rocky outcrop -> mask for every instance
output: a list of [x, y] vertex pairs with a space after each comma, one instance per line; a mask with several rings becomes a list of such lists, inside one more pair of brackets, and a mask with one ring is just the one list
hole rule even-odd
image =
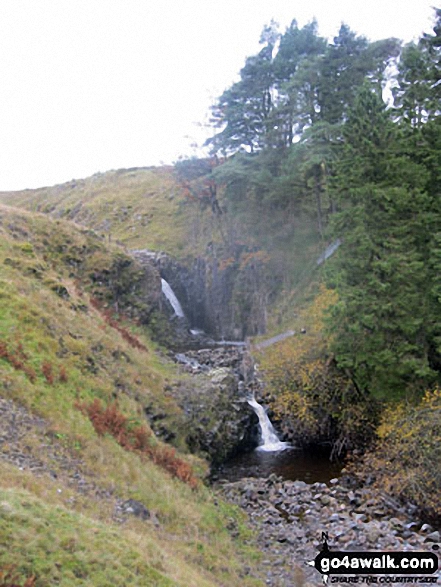
[[[257, 419], [246, 399], [253, 382], [244, 383], [244, 351], [239, 347], [222, 347], [201, 349], [175, 355], [176, 362], [181, 365], [181, 370], [184, 376], [167, 390], [184, 412], [188, 431], [186, 438], [187, 443], [192, 452], [205, 454], [213, 465], [218, 465], [237, 452], [257, 445]], [[156, 427], [154, 421], [151, 426]]]
[[226, 262], [219, 259], [214, 255], [206, 258], [197, 257], [184, 264], [161, 252], [156, 253], [148, 250], [133, 250], [132, 255], [142, 264], [154, 263], [161, 275], [171, 286], [183, 308], [188, 322], [192, 327], [201, 329], [214, 338], [221, 339], [243, 340], [247, 336], [262, 334], [266, 326], [266, 297], [264, 284], [260, 277], [259, 270], [255, 268], [241, 268], [240, 264], [230, 259]]

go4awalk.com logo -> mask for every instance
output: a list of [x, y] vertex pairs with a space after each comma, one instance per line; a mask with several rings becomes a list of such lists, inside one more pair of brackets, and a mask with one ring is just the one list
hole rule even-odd
[[[438, 571], [439, 563], [437, 554], [430, 552], [380, 552], [330, 551], [328, 544], [328, 535], [324, 532], [322, 536], [322, 549], [313, 561], [307, 562], [323, 575], [323, 584], [327, 584], [330, 578], [331, 583], [350, 583], [354, 584], [361, 583], [369, 584], [374, 583], [406, 583], [415, 584], [426, 583], [433, 584], [437, 582], [437, 577], [433, 575]], [[353, 575], [349, 579], [347, 575]]]

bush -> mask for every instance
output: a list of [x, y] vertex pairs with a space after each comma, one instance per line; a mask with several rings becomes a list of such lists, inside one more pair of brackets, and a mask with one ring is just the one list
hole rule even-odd
[[0, 341], [0, 357], [10, 363], [14, 368], [14, 369], [23, 371], [31, 382], [34, 383], [36, 379], [36, 374], [33, 368], [26, 364], [28, 357], [24, 351], [21, 343], [18, 343], [15, 348], [11, 346], [4, 342]]
[[16, 572], [13, 567], [6, 567], [0, 570], [0, 587], [35, 587], [35, 577], [28, 577], [23, 584], [22, 580]]
[[378, 432], [379, 439], [376, 448], [365, 455], [363, 464], [358, 473], [362, 478], [369, 476], [374, 479], [374, 486], [404, 502], [412, 502], [418, 506], [422, 514], [429, 518], [441, 521], [441, 389], [437, 387], [433, 390], [427, 391], [419, 404], [410, 406], [404, 402], [385, 411]]
[[42, 373], [46, 380], [49, 385], [53, 385], [54, 383], [54, 377], [52, 365], [49, 361], [43, 361], [42, 366]]
[[377, 404], [370, 398], [359, 391], [345, 372], [338, 368], [336, 361], [328, 347], [328, 340], [323, 331], [325, 316], [328, 308], [336, 302], [336, 293], [322, 286], [312, 303], [301, 314], [300, 319], [307, 328], [304, 334], [299, 333], [267, 350], [261, 360], [270, 403], [275, 417], [284, 423], [295, 441], [310, 444], [325, 442], [331, 442], [333, 446], [333, 457], [340, 457], [348, 450], [367, 445], [374, 438], [377, 419]]
[[95, 298], [91, 298], [91, 305], [100, 313], [107, 324], [119, 332], [124, 340], [131, 346], [136, 349], [148, 352], [147, 347], [135, 336], [126, 328], [121, 325], [118, 321], [113, 318], [112, 311], [108, 309], [104, 309], [99, 301]]
[[174, 448], [151, 443], [153, 434], [145, 426], [134, 424], [124, 415], [120, 412], [116, 401], [105, 408], [96, 398], [92, 403], [77, 403], [76, 407], [90, 419], [98, 435], [110, 434], [126, 450], [136, 452], [143, 456], [148, 458], [175, 477], [189, 485], [192, 489], [196, 489], [199, 483], [190, 465], [182, 459], [177, 456]]

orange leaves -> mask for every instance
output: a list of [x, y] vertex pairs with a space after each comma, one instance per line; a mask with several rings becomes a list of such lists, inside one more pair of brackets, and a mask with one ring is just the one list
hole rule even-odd
[[4, 359], [12, 365], [14, 369], [23, 371], [31, 382], [34, 383], [36, 379], [36, 374], [35, 370], [26, 363], [28, 358], [24, 351], [21, 343], [18, 343], [15, 348], [8, 345], [4, 342], [0, 342], [0, 358]]
[[[356, 396], [351, 382], [343, 371], [339, 370], [329, 350], [328, 341], [324, 332], [324, 322], [327, 309], [335, 303], [337, 299], [335, 292], [322, 286], [317, 294], [304, 311], [300, 313], [295, 335], [267, 349], [262, 356], [261, 364], [269, 392], [273, 398], [271, 407], [278, 417], [294, 423], [293, 427], [298, 435], [310, 442], [325, 440], [333, 442], [344, 438], [346, 447], [351, 443], [363, 443], [371, 432], [373, 424], [369, 421], [370, 413], [362, 399]], [[305, 327], [306, 333], [300, 333], [300, 327]]]
[[100, 302], [93, 297], [90, 301], [91, 305], [97, 310], [98, 310], [107, 324], [119, 332], [124, 340], [131, 346], [134, 348], [148, 352], [147, 348], [136, 336], [131, 333], [117, 321], [112, 317], [112, 313], [110, 310], [102, 308]]
[[363, 478], [369, 476], [374, 477], [376, 488], [402, 500], [416, 503], [424, 514], [438, 523], [441, 519], [441, 504], [440, 500], [441, 474], [440, 447], [441, 439], [441, 391], [438, 386], [432, 390], [428, 390], [418, 404], [414, 405], [407, 401], [391, 405], [382, 413], [382, 422], [378, 430], [378, 441], [375, 449], [365, 455], [362, 463], [354, 472]]
[[15, 572], [14, 567], [8, 566], [0, 570], [0, 587], [34, 587], [36, 579], [35, 576], [28, 577], [23, 584], [19, 576]]
[[42, 364], [42, 372], [48, 384], [53, 385], [54, 381], [54, 377], [52, 365], [49, 361], [44, 361]]
[[250, 252], [244, 253], [241, 258], [240, 269], [242, 270], [248, 267], [252, 267], [254, 265], [265, 264], [270, 261], [270, 257], [265, 251], [259, 250], [260, 251]]
[[[27, 376], [31, 383], [35, 383], [37, 376], [37, 372], [28, 364], [29, 356], [24, 350], [21, 342], [19, 342], [14, 345], [1, 341], [0, 342], [0, 359], [5, 359], [16, 371], [21, 371]], [[49, 385], [53, 385], [56, 379], [53, 366], [51, 362], [46, 360], [41, 363], [41, 373]], [[60, 365], [59, 370], [58, 380], [63, 383], [68, 382], [68, 375], [65, 367]]]
[[226, 259], [222, 259], [219, 263], [219, 271], [224, 271], [230, 267], [234, 266], [236, 261], [234, 257], [229, 257]]
[[77, 403], [76, 407], [91, 420], [95, 430], [99, 435], [110, 434], [125, 450], [134, 452], [146, 457], [175, 477], [187, 484], [193, 489], [198, 488], [199, 482], [195, 476], [191, 466], [177, 455], [173, 447], [151, 444], [152, 434], [145, 426], [133, 423], [118, 410], [118, 406], [116, 402], [104, 407], [99, 400], [95, 399], [92, 403]]

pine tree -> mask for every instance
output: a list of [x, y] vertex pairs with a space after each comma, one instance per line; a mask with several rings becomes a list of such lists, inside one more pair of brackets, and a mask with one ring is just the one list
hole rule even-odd
[[318, 94], [320, 61], [326, 51], [326, 40], [317, 35], [317, 25], [316, 20], [299, 29], [296, 21], [294, 20], [281, 38], [279, 48], [274, 60], [274, 69], [277, 100], [277, 107], [273, 113], [273, 131], [278, 140], [273, 142], [279, 146], [289, 146], [293, 143], [294, 137], [298, 136], [306, 126], [313, 124], [317, 120], [318, 112]]
[[345, 144], [334, 185], [341, 211], [334, 216], [334, 231], [345, 241], [338, 254], [332, 279], [337, 287], [340, 301], [334, 309], [330, 324], [336, 358], [340, 366], [348, 370], [359, 389], [383, 397], [421, 388], [433, 381], [437, 376], [430, 363], [430, 349], [433, 342], [433, 298], [431, 293], [430, 244], [430, 231], [436, 221], [431, 211], [431, 198], [425, 190], [428, 175], [423, 166], [416, 163], [405, 153], [398, 130], [392, 123], [381, 99], [370, 87], [364, 86], [356, 100], [344, 129]]
[[212, 109], [212, 122], [215, 127], [221, 129], [214, 137], [208, 140], [206, 144], [211, 144], [213, 152], [221, 151], [225, 153], [229, 153], [244, 150], [252, 153], [262, 148], [265, 144], [265, 137], [268, 126], [268, 119], [273, 108], [274, 75], [272, 54], [278, 35], [274, 24], [266, 28], [262, 32], [261, 43], [265, 45], [257, 55], [247, 58], [246, 62], [240, 73], [241, 79], [230, 88], [224, 91]]
[[432, 98], [431, 83], [428, 78], [430, 70], [430, 63], [427, 51], [422, 48], [421, 44], [410, 43], [403, 49], [398, 67], [397, 86], [393, 89], [394, 103], [399, 120], [415, 129], [421, 129], [423, 124], [427, 121], [431, 108]]

